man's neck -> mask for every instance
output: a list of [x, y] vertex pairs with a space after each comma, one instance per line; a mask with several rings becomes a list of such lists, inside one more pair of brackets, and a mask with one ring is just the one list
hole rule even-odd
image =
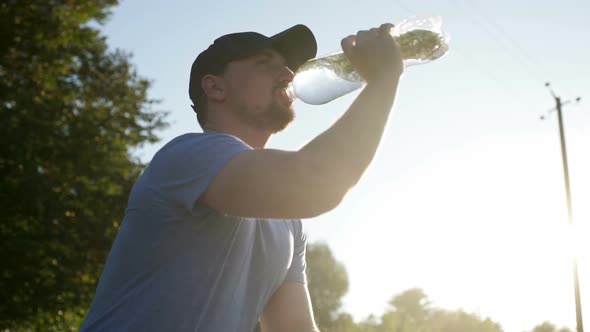
[[272, 134], [272, 131], [268, 131], [262, 130], [245, 122], [236, 115], [236, 113], [229, 110], [219, 109], [215, 110], [211, 109], [207, 121], [206, 129], [218, 132], [229, 134], [239, 138], [250, 146], [256, 149], [261, 149], [265, 147]]
[[239, 124], [232, 125], [228, 123], [223, 125], [212, 123], [206, 126], [205, 130], [209, 130], [217, 132], [220, 132], [235, 136], [239, 138], [247, 144], [252, 147], [257, 149], [261, 149], [265, 147], [269, 139], [270, 139], [271, 133], [258, 130], [251, 127]]

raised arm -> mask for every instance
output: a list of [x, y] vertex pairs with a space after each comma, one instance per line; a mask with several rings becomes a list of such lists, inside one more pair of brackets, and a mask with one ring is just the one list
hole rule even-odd
[[363, 31], [342, 40], [342, 48], [359, 73], [365, 78], [367, 84], [346, 112], [334, 125], [298, 151], [292, 152], [273, 150], [255, 150], [243, 152], [231, 160], [218, 174], [201, 197], [200, 202], [213, 208], [234, 215], [268, 218], [304, 218], [316, 216], [334, 208], [358, 181], [372, 160], [379, 145], [392, 107], [403, 68], [399, 47], [389, 33], [393, 25], [385, 24], [379, 28]]

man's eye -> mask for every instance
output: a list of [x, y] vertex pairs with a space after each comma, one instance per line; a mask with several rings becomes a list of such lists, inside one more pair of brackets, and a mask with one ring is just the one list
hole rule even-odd
[[258, 60], [255, 62], [258, 64], [266, 64], [270, 63], [270, 60], [267, 58], [262, 58]]

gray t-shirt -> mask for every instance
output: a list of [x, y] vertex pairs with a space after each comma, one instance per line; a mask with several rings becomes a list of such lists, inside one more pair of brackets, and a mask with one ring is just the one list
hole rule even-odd
[[220, 133], [195, 133], [178, 136], [159, 151], [137, 181], [131, 193], [126, 213], [108, 258], [89, 312], [80, 331], [213, 331], [217, 332], [252, 331], [262, 311], [272, 295], [284, 281], [306, 283], [305, 268], [305, 237], [300, 220], [266, 220], [228, 216], [196, 203], [212, 179], [232, 157], [251, 148], [236, 137]]

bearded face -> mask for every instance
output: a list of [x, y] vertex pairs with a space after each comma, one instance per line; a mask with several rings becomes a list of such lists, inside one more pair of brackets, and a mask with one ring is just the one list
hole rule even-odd
[[287, 88], [294, 76], [293, 72], [286, 66], [284, 58], [276, 52], [269, 49], [244, 59], [230, 63], [224, 75], [227, 89], [227, 100], [231, 109], [242, 122], [258, 130], [276, 133], [286, 128], [296, 117], [292, 106], [293, 100], [287, 93]]
[[242, 121], [255, 128], [262, 131], [268, 131], [274, 134], [284, 130], [295, 118], [295, 113], [292, 106], [287, 106], [278, 102], [273, 100], [263, 109], [256, 112], [249, 112], [243, 109], [236, 109], [236, 112]]

